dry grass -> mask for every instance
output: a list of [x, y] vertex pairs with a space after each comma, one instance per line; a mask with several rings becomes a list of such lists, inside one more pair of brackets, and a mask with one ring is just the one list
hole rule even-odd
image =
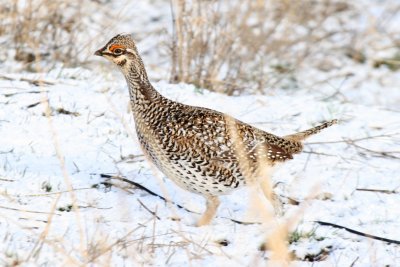
[[82, 43], [82, 37], [88, 35], [90, 30], [83, 21], [92, 15], [87, 12], [88, 9], [98, 10], [100, 5], [98, 2], [86, 0], [82, 1], [51, 0], [30, 0], [26, 1], [18, 0], [2, 1], [0, 4], [0, 34], [3, 38], [0, 41], [1, 45], [10, 49], [2, 51], [2, 57], [11, 57], [15, 60], [26, 64], [26, 68], [32, 71], [36, 71], [36, 67], [34, 63], [46, 63], [52, 65], [61, 62], [66, 66], [74, 66], [86, 59], [81, 54], [85, 47]]
[[81, 3], [79, 2], [61, 0], [55, 1], [44, 0], [28, 1], [13, 0], [11, 1], [2, 1], [0, 8], [3, 11], [1, 21], [0, 30], [3, 34], [7, 33], [11, 36], [3, 43], [9, 48], [14, 48], [15, 52], [14, 59], [26, 63], [30, 63], [42, 59], [48, 59], [54, 62], [64, 62], [72, 65], [77, 63], [80, 46], [75, 45], [77, 41], [77, 36], [86, 30], [82, 25], [82, 20]]
[[303, 1], [287, 0], [283, 1], [271, 0], [247, 0], [243, 1], [217, 0], [204, 1], [198, 0], [170, 0], [174, 26], [170, 48], [172, 67], [170, 81], [192, 83], [199, 87], [225, 93], [230, 95], [235, 94], [260, 92], [270, 88], [295, 88], [304, 86], [297, 74], [304, 67], [312, 66], [324, 72], [337, 68], [346, 66], [346, 60], [350, 59], [360, 64], [364, 64], [371, 60], [374, 67], [386, 66], [395, 71], [399, 69], [399, 30], [389, 26], [400, 11], [400, 4], [385, 5], [380, 16], [373, 14], [363, 14], [365, 10], [362, 5], [340, 0]]
[[326, 20], [340, 20], [340, 13], [348, 11], [351, 7], [346, 2], [333, 0], [325, 1], [278, 1], [274, 0], [262, 1], [247, 0], [243, 1], [199, 1], [176, 0], [171, 2], [173, 14], [174, 28], [171, 48], [172, 62], [171, 81], [191, 83], [203, 88], [208, 88], [229, 94], [260, 91], [266, 88], [281, 84], [282, 80], [295, 82], [295, 72], [297, 68], [313, 51], [312, 47], [336, 34], [339, 30], [326, 25]]

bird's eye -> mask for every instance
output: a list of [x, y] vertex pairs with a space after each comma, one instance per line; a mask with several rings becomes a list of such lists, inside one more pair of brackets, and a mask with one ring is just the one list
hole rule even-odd
[[109, 47], [109, 51], [115, 55], [119, 55], [123, 54], [123, 53], [125, 50], [126, 49], [125, 46], [117, 44], [114, 44]]
[[113, 52], [115, 53], [113, 54], [122, 54], [122, 49], [118, 48], [117, 48], [116, 49], [115, 48]]

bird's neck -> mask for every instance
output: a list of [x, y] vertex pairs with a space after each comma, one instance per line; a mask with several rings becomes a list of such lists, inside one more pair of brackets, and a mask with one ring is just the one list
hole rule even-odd
[[151, 84], [149, 80], [143, 63], [139, 56], [135, 61], [123, 68], [123, 72], [128, 85], [129, 91], [132, 107], [151, 102], [161, 96], [154, 88]]

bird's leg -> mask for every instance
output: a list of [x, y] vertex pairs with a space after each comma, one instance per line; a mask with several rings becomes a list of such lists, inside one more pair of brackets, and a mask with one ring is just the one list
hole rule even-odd
[[274, 209], [274, 212], [276, 216], [281, 217], [283, 214], [283, 204], [281, 200], [278, 195], [277, 195], [274, 191], [271, 196], [271, 200], [270, 200]]
[[212, 197], [207, 197], [206, 205], [206, 209], [197, 224], [197, 226], [201, 226], [209, 224], [214, 217], [220, 204], [220, 200], [215, 196], [210, 196]]
[[269, 200], [272, 205], [273, 206], [275, 215], [280, 217], [281, 216], [283, 215], [283, 204], [281, 200], [278, 195], [274, 192], [274, 188], [271, 184], [271, 181], [268, 179], [264, 179], [260, 181], [260, 185], [261, 189], [264, 194], [265, 197]]

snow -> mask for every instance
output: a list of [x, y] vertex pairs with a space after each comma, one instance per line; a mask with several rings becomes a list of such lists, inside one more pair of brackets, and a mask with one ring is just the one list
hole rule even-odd
[[[105, 180], [98, 175], [102, 173], [123, 175], [162, 195], [166, 192], [173, 200], [191, 210], [201, 212], [204, 207], [202, 198], [181, 190], [160, 174], [156, 173], [142, 157], [134, 132], [133, 119], [129, 111], [127, 91], [121, 75], [116, 73], [98, 75], [82, 69], [80, 76], [70, 70], [62, 70], [55, 85], [38, 87], [22, 81], [1, 81], [2, 92], [1, 99], [1, 178], [13, 181], [2, 181], [1, 216], [1, 234], [4, 238], [2, 251], [8, 251], [12, 259], [25, 259], [44, 230], [55, 201], [56, 209], [44, 247], [32, 262], [54, 265], [66, 260], [67, 255], [77, 260], [81, 259], [79, 226], [82, 230], [85, 248], [93, 247], [92, 255], [117, 242], [105, 257], [112, 264], [138, 263], [179, 266], [190, 260], [193, 264], [226, 264], [239, 265], [265, 259], [257, 249], [265, 239], [265, 225], [239, 225], [222, 217], [246, 221], [249, 198], [246, 188], [224, 198], [217, 217], [210, 226], [198, 228], [193, 225], [198, 216], [166, 205], [163, 201], [137, 189], [129, 188], [129, 193], [117, 188], [91, 187]], [[398, 166], [399, 160], [370, 154], [343, 143], [306, 145], [304, 150], [318, 152], [322, 155], [303, 153], [276, 170], [273, 181], [284, 183], [278, 187], [282, 194], [301, 201], [305, 207], [286, 205], [286, 216], [281, 220], [290, 219], [292, 213], [301, 213], [300, 225], [316, 228], [316, 234], [325, 239], [321, 242], [311, 239], [290, 245], [297, 256], [315, 253], [322, 248], [330, 246], [330, 254], [323, 263], [343, 265], [351, 263], [359, 254], [373, 255], [378, 263], [394, 264], [399, 262], [396, 246], [355, 236], [343, 231], [313, 224], [314, 220], [328, 221], [378, 235], [397, 239], [400, 211], [396, 206], [400, 199], [398, 194], [385, 194], [356, 191], [356, 187], [394, 190], [399, 187]], [[282, 135], [309, 127], [321, 121], [334, 118], [343, 119], [342, 123], [310, 138], [309, 142], [335, 141], [387, 134], [398, 134], [393, 136], [363, 140], [356, 144], [377, 151], [394, 151], [399, 140], [398, 112], [386, 110], [379, 106], [337, 101], [321, 101], [317, 94], [310, 91], [282, 92], [277, 91], [272, 95], [231, 97], [203, 90], [200, 94], [192, 85], [174, 85], [161, 81], [153, 84], [161, 93], [172, 99], [189, 104], [204, 106], [226, 112], [242, 120]], [[73, 204], [65, 180], [69, 181], [75, 190], [80, 220], [76, 219], [75, 212], [62, 212], [57, 209]], [[51, 121], [44, 115], [46, 105], [42, 102], [34, 107], [26, 108], [30, 104], [42, 101], [47, 95], [52, 112]], [[79, 113], [78, 116], [56, 113], [57, 108]], [[57, 152], [65, 162], [66, 174], [64, 178]], [[220, 247], [216, 242], [223, 239], [229, 240], [228, 247]], [[153, 215], [144, 209], [139, 200], [162, 220], [155, 220]], [[370, 257], [360, 257], [357, 264], [368, 263]], [[54, 80], [51, 74], [39, 76], [45, 80]], [[49, 193], [42, 188], [46, 182], [51, 188]], [[119, 238], [128, 244], [118, 244]], [[179, 217], [181, 221], [173, 221], [173, 217]], [[66, 255], [58, 251], [60, 245]], [[19, 77], [35, 78], [26, 74]], [[56, 200], [61, 190], [61, 199]], [[308, 200], [311, 194], [317, 196]], [[41, 91], [34, 94], [28, 91]]]
[[[294, 266], [362, 266], [400, 266], [400, 246], [359, 236], [339, 229], [318, 225], [314, 221], [326, 221], [378, 236], [399, 240], [400, 162], [399, 72], [393, 72], [383, 67], [375, 69], [369, 63], [359, 64], [349, 60], [348, 66], [326, 73], [311, 67], [299, 75], [304, 78], [301, 88], [294, 90], [273, 89], [258, 95], [227, 96], [185, 84], [168, 84], [165, 70], [156, 65], [157, 58], [153, 52], [145, 53], [143, 57], [155, 87], [168, 98], [188, 104], [216, 109], [267, 131], [280, 135], [285, 135], [314, 126], [323, 121], [338, 118], [340, 123], [307, 140], [305, 152], [277, 168], [273, 175], [276, 191], [286, 203], [288, 198], [299, 201], [300, 205], [284, 204], [284, 217], [269, 219], [270, 205], [259, 192], [245, 188], [223, 197], [217, 216], [209, 226], [195, 227], [199, 214], [186, 211], [121, 181], [110, 180], [116, 185], [108, 187], [100, 174], [120, 175], [138, 183], [194, 212], [201, 213], [205, 207], [203, 198], [180, 189], [155, 169], [144, 159], [136, 137], [125, 80], [111, 64], [96, 59], [90, 67], [72, 68], [57, 67], [46, 73], [8, 72], [8, 65], [3, 65], [2, 73], [11, 79], [0, 78], [0, 218], [0, 259], [2, 265], [22, 264], [51, 266], [88, 264], [122, 266], [152, 265], [159, 266], [247, 266], [285, 263], [272, 261], [275, 252], [260, 250], [279, 225], [289, 224], [290, 232], [304, 233], [303, 237], [288, 246]], [[135, 12], [153, 11], [152, 17], [163, 17], [150, 30], [158, 30], [166, 20], [161, 13], [144, 0]], [[140, 45], [157, 50], [156, 38], [142, 35]], [[318, 255], [327, 251], [320, 261], [306, 262], [307, 255]], [[37, 86], [22, 79], [50, 81], [50, 85]], [[356, 189], [395, 190], [391, 193], [361, 191]], [[233, 222], [229, 218], [242, 221], [264, 223], [244, 225]], [[130, 30], [126, 20], [121, 30]], [[228, 242], [227, 247], [219, 244], [223, 239]], [[46, 116], [48, 104], [51, 116]], [[75, 203], [77, 211], [70, 206]]]

